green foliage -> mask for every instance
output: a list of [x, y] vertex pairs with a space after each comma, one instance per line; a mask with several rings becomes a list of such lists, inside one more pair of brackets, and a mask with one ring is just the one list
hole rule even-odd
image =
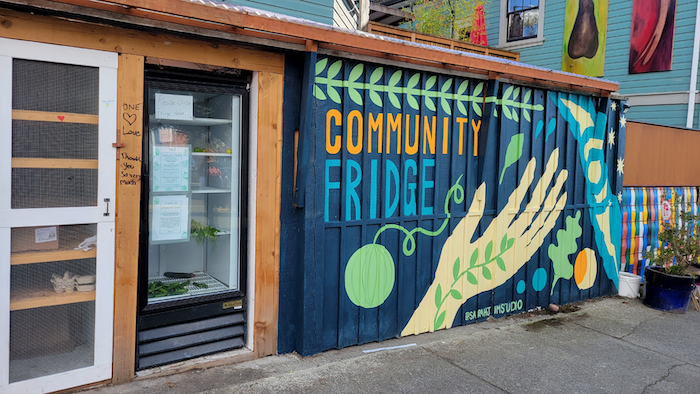
[[217, 234], [221, 231], [213, 227], [208, 226], [194, 220], [192, 219], [191, 224], [190, 234], [196, 241], [201, 246], [205, 239], [211, 242], [212, 248], [216, 248]]
[[166, 284], [160, 281], [155, 281], [157, 282], [150, 283], [148, 287], [148, 297], [151, 298], [163, 297], [167, 296], [184, 294], [189, 290], [185, 287], [190, 284], [190, 281], [172, 283]]
[[488, 266], [495, 262], [498, 269], [502, 271], [506, 272], [507, 268], [503, 259], [502, 255], [514, 245], [515, 238], [509, 238], [506, 233], [501, 240], [498, 254], [492, 257], [494, 244], [493, 240], [489, 241], [484, 252], [484, 262], [478, 265], [479, 249], [475, 248], [471, 255], [469, 265], [463, 272], [459, 258], [457, 258], [453, 266], [452, 272], [454, 280], [449, 290], [443, 295], [442, 288], [439, 283], [435, 292], [435, 304], [437, 309], [434, 321], [434, 329], [438, 329], [444, 322], [446, 310], [440, 313], [442, 306], [448, 297], [452, 297], [456, 300], [461, 300], [462, 296], [460, 292], [453, 288], [462, 276], [466, 275], [469, 283], [476, 286], [478, 282], [477, 276], [471, 271], [477, 271], [481, 267], [481, 274], [485, 280], [492, 280], [492, 273]]
[[[469, 88], [470, 80], [464, 80], [457, 86], [454, 78], [448, 78], [440, 85], [436, 76], [415, 73], [409, 77], [400, 70], [389, 72], [382, 67], [377, 68], [369, 74], [369, 84], [364, 76], [365, 66], [361, 63], [353, 66], [346, 81], [341, 70], [343, 66], [343, 60], [334, 61], [329, 67], [327, 57], [316, 62], [313, 94], [316, 99], [321, 101], [330, 100], [337, 104], [342, 104], [343, 88], [347, 91], [349, 100], [358, 105], [364, 105], [364, 90], [369, 92], [369, 100], [374, 106], [381, 107], [385, 104], [382, 93], [386, 93], [389, 103], [395, 108], [401, 110], [404, 103], [402, 99], [405, 94], [405, 104], [415, 110], [421, 110], [421, 99], [430, 111], [436, 111], [438, 103], [446, 115], [453, 115], [453, 106], [456, 102], [457, 112], [463, 116], [470, 116], [468, 109], [470, 102], [475, 115], [482, 117], [482, 103], [494, 103], [502, 108], [503, 113], [506, 118], [516, 122], [520, 122], [520, 116], [527, 122], [531, 121], [530, 111], [543, 111], [544, 105], [531, 103], [532, 89], [525, 89], [521, 100], [519, 100], [520, 88], [509, 86], [500, 99], [494, 96], [484, 97], [484, 82], [475, 83], [470, 95]], [[498, 113], [494, 108], [494, 117]], [[325, 77], [321, 75], [327, 70]]]
[[511, 137], [511, 139], [507, 148], [502, 172], [500, 177], [499, 184], [501, 184], [503, 180], [503, 177], [507, 168], [518, 161], [522, 155], [524, 136], [522, 132]]
[[577, 240], [582, 234], [582, 229], [579, 223], [581, 215], [581, 211], [577, 211], [575, 217], [568, 216], [565, 221], [565, 229], [558, 230], [556, 234], [557, 245], [550, 244], [548, 248], [548, 256], [552, 261], [554, 273], [553, 278], [552, 289], [550, 294], [553, 294], [553, 290], [557, 282], [560, 278], [568, 280], [573, 276], [574, 267], [570, 262], [568, 256], [574, 253], [578, 250]]
[[412, 5], [404, 10], [413, 14], [415, 18], [415, 30], [421, 33], [456, 39], [466, 39], [464, 32], [470, 31], [473, 21], [475, 9], [480, 5], [484, 5], [487, 2], [480, 0], [416, 0]]
[[675, 223], [670, 221], [663, 223], [663, 230], [658, 237], [662, 246], [658, 249], [647, 252], [645, 256], [649, 259], [650, 264], [664, 269], [667, 274], [684, 276], [687, 275], [695, 275], [694, 271], [691, 267], [691, 264], [697, 264], [700, 256], [700, 215], [695, 215], [685, 209], [681, 209], [680, 197], [673, 191], [673, 201], [675, 201], [675, 211], [680, 220]]

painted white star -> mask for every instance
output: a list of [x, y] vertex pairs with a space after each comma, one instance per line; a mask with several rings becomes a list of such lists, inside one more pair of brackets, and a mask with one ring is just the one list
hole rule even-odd
[[617, 103], [613, 101], [611, 104], [611, 108], [613, 111], [617, 110]]
[[615, 142], [614, 142], [616, 134], [612, 128], [611, 127], [608, 137], [609, 148], [612, 149], [613, 145], [614, 147]]
[[617, 171], [619, 176], [622, 176], [624, 172], [624, 158], [619, 158], [617, 161]]
[[622, 201], [622, 194], [620, 191], [617, 196], [618, 201], [621, 205]]
[[621, 116], [619, 122], [621, 127], [625, 127], [626, 126], [626, 122], [627, 120], [625, 116], [623, 116], [625, 115]]

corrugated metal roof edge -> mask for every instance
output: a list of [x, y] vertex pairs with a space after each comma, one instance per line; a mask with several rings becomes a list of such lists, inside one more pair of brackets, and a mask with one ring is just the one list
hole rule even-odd
[[268, 18], [306, 26], [311, 26], [322, 29], [374, 39], [415, 47], [419, 49], [425, 49], [454, 54], [479, 59], [499, 62], [505, 64], [516, 65], [534, 70], [544, 71], [566, 76], [570, 76], [615, 84], [618, 83], [614, 81], [556, 70], [549, 69], [542, 67], [514, 61], [502, 58], [489, 56], [473, 53], [454, 50], [447, 48], [434, 46], [407, 41], [390, 37], [368, 33], [359, 30], [355, 30], [337, 27], [305, 19], [272, 12], [253, 8], [208, 0], [180, 0], [180, 1], [192, 3], [234, 11], [245, 14]]

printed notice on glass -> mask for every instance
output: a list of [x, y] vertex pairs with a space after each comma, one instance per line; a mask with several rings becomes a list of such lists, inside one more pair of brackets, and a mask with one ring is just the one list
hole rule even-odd
[[179, 147], [155, 146], [152, 159], [152, 190], [156, 192], [189, 191], [189, 147]]
[[189, 241], [189, 198], [185, 195], [178, 195], [174, 196], [157, 196], [153, 198], [152, 211], [152, 224], [150, 234], [152, 243], [161, 243], [164, 241]]
[[155, 96], [155, 118], [159, 119], [182, 120], [193, 120], [193, 96], [156, 93]]

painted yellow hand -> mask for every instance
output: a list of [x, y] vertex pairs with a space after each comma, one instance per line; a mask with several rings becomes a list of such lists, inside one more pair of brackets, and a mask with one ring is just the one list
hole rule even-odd
[[485, 182], [477, 190], [467, 214], [458, 224], [443, 246], [434, 280], [423, 299], [402, 331], [401, 336], [421, 333], [451, 326], [460, 307], [466, 300], [480, 293], [492, 290], [506, 282], [524, 265], [541, 246], [545, 238], [553, 228], [562, 211], [567, 199], [567, 192], [561, 192], [569, 173], [564, 169], [559, 172], [554, 185], [549, 189], [557, 169], [559, 152], [557, 148], [552, 153], [524, 211], [520, 208], [534, 179], [536, 162], [534, 158], [529, 162], [517, 188], [510, 195], [505, 207], [491, 222], [481, 237], [472, 241], [476, 229], [483, 216], [486, 187]]

